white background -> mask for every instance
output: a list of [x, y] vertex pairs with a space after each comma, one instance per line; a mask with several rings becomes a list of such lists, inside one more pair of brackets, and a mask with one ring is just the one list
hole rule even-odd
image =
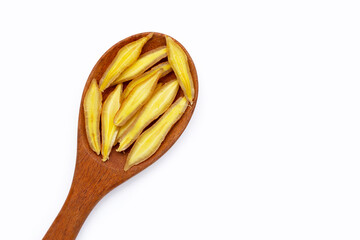
[[360, 8], [359, 1], [321, 1], [317, 0], [289, 1], [180, 1], [0, 1], [0, 19], [1, 117], [0, 124], [1, 154], [0, 177], [0, 239], [41, 239], [62, 206], [70, 186], [75, 162], [78, 113], [83, 86], [94, 64], [107, 49], [123, 38], [143, 31], [158, 31], [174, 37], [187, 48], [197, 66], [200, 88], [198, 105], [191, 121], [181, 138], [162, 159], [106, 196], [95, 208], [86, 221], [78, 236], [78, 240], [121, 239], [235, 239], [253, 240], [334, 239], [360, 239], [360, 111]]

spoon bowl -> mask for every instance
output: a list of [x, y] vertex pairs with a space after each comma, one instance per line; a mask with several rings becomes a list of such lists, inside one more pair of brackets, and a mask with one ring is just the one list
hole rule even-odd
[[[198, 80], [195, 66], [189, 54], [183, 46], [175, 40], [183, 49], [187, 55], [191, 73], [194, 82], [195, 94], [193, 104], [189, 105], [182, 117], [172, 128], [157, 151], [149, 158], [145, 161], [131, 168], [127, 171], [123, 170], [126, 160], [130, 148], [121, 153], [117, 152], [113, 149], [107, 162], [102, 162], [101, 157], [92, 151], [88, 143], [86, 135], [83, 104], [85, 94], [91, 82], [94, 77], [98, 82], [115, 57], [120, 48], [151, 33], [149, 31], [131, 36], [117, 43], [108, 50], [98, 61], [91, 72], [85, 85], [81, 101], [78, 124], [78, 135], [76, 165], [72, 184], [68, 195], [62, 208], [43, 239], [46, 240], [70, 240], [75, 239], [80, 229], [87, 217], [98, 202], [108, 193], [113, 189], [125, 181], [149, 166], [161, 157], [177, 140], [183, 132], [191, 118], [196, 105], [198, 94]], [[165, 35], [163, 34], [154, 32], [152, 37], [143, 47], [142, 54], [161, 46], [166, 46]], [[166, 82], [175, 78], [175, 74], [172, 72], [159, 80], [159, 82]], [[113, 89], [113, 87], [106, 90], [103, 94], [103, 100]], [[181, 89], [176, 98], [183, 96]]]

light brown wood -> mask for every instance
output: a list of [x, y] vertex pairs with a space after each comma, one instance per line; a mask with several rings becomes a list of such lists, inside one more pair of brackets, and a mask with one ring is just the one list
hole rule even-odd
[[[195, 66], [190, 56], [184, 47], [178, 42], [187, 54], [189, 60], [190, 70], [194, 81], [195, 95], [193, 105], [189, 106], [184, 114], [181, 118], [173, 127], [156, 153], [147, 160], [132, 168], [125, 172], [123, 168], [130, 148], [123, 153], [117, 153], [113, 147], [109, 160], [105, 163], [101, 161], [101, 156], [96, 155], [90, 148], [87, 139], [85, 129], [83, 106], [83, 101], [85, 93], [89, 86], [92, 79], [95, 78], [98, 82], [120, 48], [129, 43], [147, 35], [148, 32], [134, 35], [119, 42], [109, 49], [99, 60], [94, 67], [85, 85], [82, 97], [78, 123], [78, 140], [76, 165], [72, 184], [67, 198], [61, 210], [44, 237], [43, 240], [70, 240], [75, 239], [80, 229], [90, 212], [99, 201], [103, 197], [113, 189], [125, 181], [138, 173], [159, 159], [178, 139], [186, 127], [192, 115], [196, 105], [198, 94], [198, 80]], [[159, 33], [154, 33], [154, 35], [144, 47], [142, 53], [145, 53], [158, 47], [166, 45], [164, 35]], [[160, 79], [160, 81], [166, 82], [176, 77], [173, 72]], [[104, 100], [113, 87], [106, 90], [103, 97]], [[179, 91], [177, 98], [184, 95]], [[166, 61], [166, 58], [161, 61]]]

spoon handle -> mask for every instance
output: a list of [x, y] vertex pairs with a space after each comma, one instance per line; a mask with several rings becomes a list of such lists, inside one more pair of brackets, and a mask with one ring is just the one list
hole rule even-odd
[[80, 157], [78, 152], [78, 156], [73, 181], [68, 196], [62, 208], [42, 240], [74, 240], [78, 234], [82, 226], [90, 212], [100, 200], [104, 196], [116, 186], [114, 179], [117, 178], [107, 169], [99, 165], [101, 164], [95, 164], [91, 159]]

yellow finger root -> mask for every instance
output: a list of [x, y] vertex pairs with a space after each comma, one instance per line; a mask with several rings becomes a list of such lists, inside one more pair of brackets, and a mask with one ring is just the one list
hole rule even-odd
[[138, 164], [144, 161], [154, 154], [157, 150], [174, 124], [179, 120], [185, 111], [188, 105], [188, 103], [185, 97], [182, 97], [175, 102], [155, 124], [143, 133], [139, 137], [132, 148], [128, 156], [124, 169], [126, 171], [133, 166]]
[[145, 81], [155, 73], [158, 69], [162, 69], [163, 71], [160, 76], [160, 78], [163, 77], [172, 71], [170, 64], [168, 62], [164, 62], [164, 63], [159, 64], [154, 67], [150, 70], [146, 72], [137, 78], [131, 81], [125, 89], [122, 96], [123, 99], [127, 97], [132, 90], [139, 84]]
[[150, 78], [143, 82], [137, 85], [129, 94], [124, 100], [119, 110], [116, 114], [114, 120], [115, 125], [119, 127], [123, 126], [132, 116], [136, 114], [136, 113], [149, 99], [154, 91], [158, 80], [163, 70], [158, 69]]
[[[141, 112], [141, 108], [137, 113], [122, 126], [119, 129], [117, 136], [116, 141], [119, 142], [120, 137], [124, 135], [132, 126], [132, 124], [134, 124]], [[158, 83], [154, 91], [154, 95], [163, 85], [163, 83], [159, 82], [161, 83]], [[123, 96], [123, 93], [122, 94]]]
[[121, 97], [122, 89], [122, 84], [119, 84], [108, 96], [104, 103], [102, 112], [101, 116], [102, 136], [102, 150], [101, 150], [103, 158], [101, 159], [104, 161], [108, 160], [111, 151], [113, 146], [114, 146], [117, 135], [119, 129], [114, 123], [114, 117], [116, 113], [119, 109], [121, 105], [120, 101]]
[[144, 129], [147, 126], [154, 120], [157, 118], [167, 110], [173, 101], [177, 93], [179, 86], [177, 80], [174, 80], [167, 83], [157, 90], [151, 98], [144, 106], [139, 116], [134, 123], [124, 135], [120, 137], [119, 142], [120, 144], [117, 150], [118, 152], [126, 150], [137, 138], [141, 133]]
[[130, 128], [134, 124], [136, 119], [137, 119], [140, 114], [141, 110], [139, 110], [135, 115], [126, 122], [123, 126], [119, 127], [119, 130], [117, 135], [116, 142], [118, 142], [121, 136], [123, 136]]
[[182, 48], [171, 38], [168, 36], [166, 36], [166, 40], [168, 53], [168, 59], [171, 66], [179, 82], [179, 84], [184, 93], [184, 94], [188, 101], [192, 104], [195, 90], [194, 89], [194, 85], [188, 62], [188, 59], [186, 54]]
[[140, 55], [143, 47], [147, 41], [151, 38], [153, 34], [152, 33], [138, 40], [130, 43], [121, 48], [118, 52], [116, 56], [110, 65], [107, 69], [100, 81], [100, 90], [103, 91], [108, 87], [119, 77], [122, 72], [136, 61]]
[[85, 95], [83, 105], [84, 108], [85, 124], [87, 138], [91, 149], [98, 155], [100, 154], [100, 150], [101, 146], [100, 141], [100, 119], [102, 100], [102, 96], [97, 83], [95, 79], [93, 79]]
[[154, 91], [154, 95], [159, 89], [160, 91], [161, 87], [165, 84], [161, 82], [158, 82]]
[[149, 68], [165, 57], [167, 56], [167, 47], [163, 46], [148, 52], [140, 56], [138, 60], [124, 71], [121, 75], [117, 78], [116, 83], [121, 83], [135, 78], [139, 76], [143, 73]]

